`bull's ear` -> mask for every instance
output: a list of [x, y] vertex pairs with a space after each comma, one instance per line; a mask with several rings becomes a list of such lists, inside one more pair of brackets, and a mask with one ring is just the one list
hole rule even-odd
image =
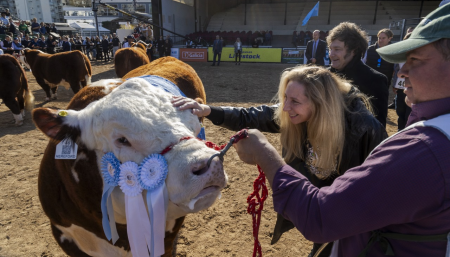
[[58, 140], [62, 140], [65, 138], [70, 138], [74, 140], [79, 136], [80, 132], [79, 128], [75, 128], [64, 124], [64, 120], [66, 119], [67, 112], [46, 108], [35, 108], [32, 113], [32, 117], [34, 122], [39, 129], [50, 138]]

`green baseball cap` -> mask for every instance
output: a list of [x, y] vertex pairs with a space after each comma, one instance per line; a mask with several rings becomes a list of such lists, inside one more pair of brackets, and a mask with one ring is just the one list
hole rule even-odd
[[383, 59], [391, 63], [399, 63], [406, 62], [407, 52], [421, 47], [444, 38], [450, 38], [450, 2], [438, 8], [425, 17], [417, 26], [413, 31], [409, 39], [402, 41], [377, 49], [376, 50]]

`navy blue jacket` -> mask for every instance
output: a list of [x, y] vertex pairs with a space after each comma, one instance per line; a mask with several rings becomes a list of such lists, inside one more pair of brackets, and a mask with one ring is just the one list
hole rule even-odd
[[223, 41], [219, 40], [215, 40], [213, 46], [213, 51], [216, 52], [222, 52], [223, 45]]

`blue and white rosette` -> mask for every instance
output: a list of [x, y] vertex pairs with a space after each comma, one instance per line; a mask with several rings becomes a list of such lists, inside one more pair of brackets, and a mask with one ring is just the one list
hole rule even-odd
[[101, 170], [103, 178], [103, 190], [101, 203], [102, 217], [102, 222], [104, 233], [108, 240], [112, 239], [112, 243], [115, 244], [119, 237], [117, 232], [113, 209], [112, 200], [110, 196], [115, 187], [118, 185], [120, 169], [120, 162], [111, 151], [102, 157], [101, 164]]
[[132, 255], [141, 257], [148, 257], [152, 238], [151, 237], [151, 226], [150, 222], [142, 195], [143, 188], [140, 185], [138, 178], [138, 172], [139, 168], [137, 164], [133, 162], [125, 162], [120, 167], [120, 176], [118, 184], [125, 195], [125, 207], [127, 226], [127, 232], [131, 249]]
[[150, 216], [151, 228], [151, 241], [149, 245], [152, 256], [162, 256], [165, 252], [164, 244], [165, 232], [166, 216], [168, 204], [168, 194], [165, 182], [168, 171], [168, 166], [164, 157], [159, 154], [153, 154], [144, 159], [139, 168], [138, 179], [141, 187], [147, 191], [146, 199], [147, 201], [148, 212]]

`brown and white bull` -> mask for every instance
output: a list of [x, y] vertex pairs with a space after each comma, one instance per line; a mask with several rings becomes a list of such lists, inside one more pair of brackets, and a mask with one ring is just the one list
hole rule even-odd
[[[40, 167], [38, 188], [40, 200], [44, 211], [50, 219], [53, 234], [58, 243], [69, 256], [131, 256], [127, 233], [126, 215], [124, 203], [124, 194], [117, 187], [112, 194], [113, 207], [119, 238], [114, 245], [106, 239], [102, 226], [101, 200], [102, 196], [103, 182], [100, 170], [102, 156], [110, 151], [123, 163], [130, 161], [139, 163], [150, 154], [159, 153], [169, 145], [173, 145], [172, 149], [164, 155], [168, 164], [168, 174], [166, 181], [169, 199], [165, 230], [165, 256], [172, 256], [176, 236], [184, 220], [184, 216], [210, 207], [220, 194], [220, 190], [226, 186], [227, 178], [220, 160], [215, 158], [210, 166], [206, 166], [207, 160], [216, 152], [194, 137], [202, 129], [197, 117], [188, 111], [179, 111], [171, 105], [171, 95], [151, 85], [141, 78], [131, 78], [124, 82], [120, 79], [99, 81], [83, 89], [72, 99], [67, 108], [67, 113], [62, 114], [56, 110], [38, 107], [33, 113], [33, 118], [38, 128], [50, 138]], [[166, 74], [184, 74], [186, 85], [179, 87], [189, 97], [205, 101], [203, 86], [195, 73], [190, 66], [179, 61], [172, 60], [167, 63], [178, 63], [178, 66], [166, 66]], [[77, 158], [73, 160], [54, 160], [56, 144], [68, 137], [78, 144]], [[148, 75], [148, 70], [140, 69], [139, 76]], [[164, 76], [164, 72], [159, 73], [154, 71], [154, 75]], [[192, 137], [192, 139], [179, 141], [185, 137]], [[174, 67], [178, 69], [167, 72]]]
[[67, 90], [70, 87], [75, 94], [82, 88], [91, 83], [92, 70], [90, 62], [86, 55], [77, 50], [73, 51], [65, 52], [54, 54], [48, 54], [38, 50], [24, 49], [21, 58], [21, 62], [27, 66], [35, 77], [37, 82], [46, 93], [46, 101], [57, 98], [57, 89], [58, 85], [63, 85]]
[[34, 97], [31, 91], [28, 87], [27, 79], [24, 71], [16, 58], [10, 55], [6, 54], [4, 55], [0, 55], [0, 97], [13, 114], [16, 126], [21, 126], [23, 123], [23, 119], [25, 116], [25, 109], [29, 111], [33, 110], [34, 101]]
[[114, 58], [115, 70], [117, 77], [122, 78], [126, 74], [131, 71], [143, 65], [149, 64], [150, 60], [146, 52], [147, 44], [141, 41], [133, 44], [131, 47], [119, 49], [116, 53]]

